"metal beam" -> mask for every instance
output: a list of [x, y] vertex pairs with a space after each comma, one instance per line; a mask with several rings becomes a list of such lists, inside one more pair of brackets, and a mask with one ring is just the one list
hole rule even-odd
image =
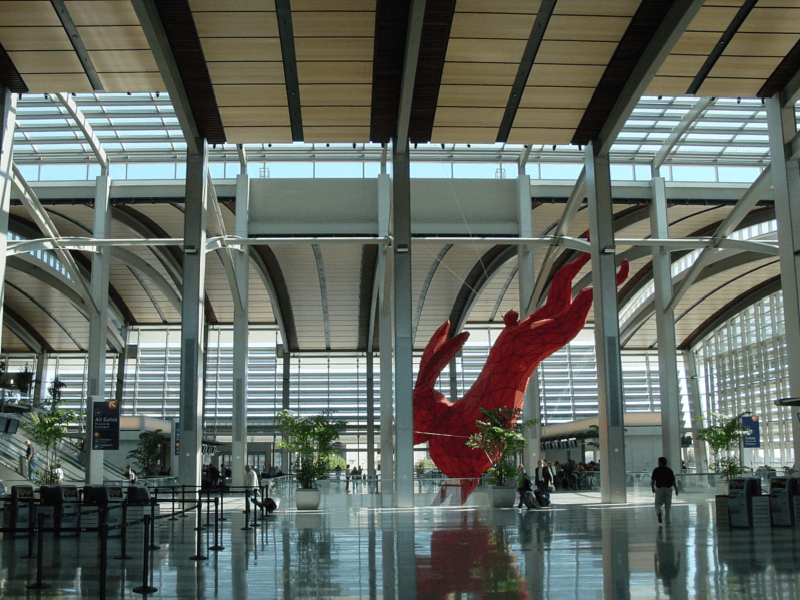
[[239, 157], [240, 167], [240, 174], [247, 174], [247, 165], [248, 163], [247, 158], [247, 154], [245, 149], [244, 144], [237, 144], [237, 152]]
[[[717, 229], [713, 237], [719, 240], [727, 238], [772, 185], [771, 167], [767, 167], [745, 193], [740, 200], [729, 213]], [[703, 250], [688, 271], [675, 291], [665, 310], [668, 312], [672, 312], [693, 283], [701, 271], [709, 261], [718, 246], [716, 244], [712, 247], [708, 247]]]
[[[0, 84], [0, 282], [5, 281], [10, 207], [10, 202], [13, 176], [12, 172], [13, 164], [13, 141], [16, 122], [17, 104], [17, 95]], [[0, 284], [0, 335], [2, 331], [2, 326], [4, 299], [4, 286]]]
[[408, 152], [408, 147], [407, 143], [409, 132], [411, 111], [420, 45], [422, 36], [422, 28], [424, 19], [426, 0], [412, 0], [410, 9], [408, 34], [406, 42], [404, 63], [399, 105], [397, 131], [397, 135], [393, 150], [395, 154], [404, 154]]
[[[554, 234], [555, 243], [549, 247], [539, 270], [533, 290], [527, 305], [521, 309], [523, 313], [529, 313], [538, 305], [552, 267], [556, 259], [556, 252], [561, 243], [561, 239], [569, 229], [572, 222], [586, 195], [586, 167], [583, 166], [565, 205]], [[588, 241], [586, 248], [588, 252]]]
[[[182, 81], [181, 75], [166, 32], [158, 11], [156, 0], [131, 0], [163, 80], [185, 138], [186, 143], [190, 145], [195, 144], [202, 138], [192, 111], [189, 98]], [[203, 148], [195, 146], [194, 150], [199, 153]]]
[[284, 72], [284, 80], [286, 89], [291, 131], [293, 141], [303, 141], [304, 137], [299, 82], [297, 70], [297, 66], [290, 0], [275, 0], [275, 7], [277, 16], [278, 30], [282, 54], [282, 61]]
[[82, 39], [80, 33], [66, 7], [64, 0], [51, 0], [52, 5], [62, 24], [62, 25], [92, 87], [95, 92], [105, 92], [104, 87], [101, 80]]
[[[218, 248], [218, 253], [228, 280], [232, 297], [234, 304], [234, 310], [239, 312], [243, 311], [244, 304], [243, 297], [243, 292], [236, 276], [236, 270], [234, 264], [234, 252], [233, 248], [228, 246]], [[214, 185], [209, 172], [206, 188], [209, 194], [208, 205], [208, 214], [209, 216], [207, 228], [210, 236], [220, 236], [227, 237], [224, 221]]]
[[99, 307], [95, 304], [90, 285], [82, 275], [75, 261], [70, 252], [59, 247], [57, 242], [60, 237], [54, 224], [35, 194], [14, 163], [12, 174], [12, 183], [22, 203], [41, 231], [54, 242], [54, 251], [72, 278], [72, 283], [83, 299], [90, 312], [94, 314], [99, 314]]
[[687, 27], [704, 3], [704, 0], [675, 0], [657, 29], [620, 92], [615, 103], [596, 138], [596, 155], [607, 155], [628, 118], [665, 59], [669, 54]]
[[3, 319], [2, 324], [10, 331], [29, 349], [37, 354], [41, 355], [45, 350], [52, 351], [48, 344], [46, 349], [45, 346], [46, 342], [31, 323], [26, 320], [8, 306], [3, 306]]
[[657, 176], [660, 168], [669, 154], [682, 136], [689, 128], [700, 116], [716, 99], [712, 97], [710, 98], [701, 98], [683, 118], [677, 126], [673, 130], [656, 153], [653, 159], [652, 164], [653, 175]]
[[118, 246], [112, 246], [111, 250], [111, 254], [126, 264], [126, 266], [147, 278], [156, 286], [178, 312], [181, 310], [181, 299], [180, 295], [160, 272], [149, 263], [138, 255], [123, 248]]
[[59, 92], [56, 95], [75, 121], [78, 127], [90, 145], [101, 166], [103, 175], [106, 175], [109, 167], [109, 161], [100, 141], [95, 134], [91, 125], [84, 114], [77, 105], [72, 97], [68, 94]]

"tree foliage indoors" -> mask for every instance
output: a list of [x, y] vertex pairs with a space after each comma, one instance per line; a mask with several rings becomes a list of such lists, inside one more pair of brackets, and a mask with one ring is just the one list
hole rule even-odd
[[472, 435], [466, 442], [467, 447], [481, 450], [486, 453], [493, 465], [487, 472], [490, 482], [499, 486], [504, 486], [510, 481], [514, 481], [518, 473], [516, 467], [510, 460], [527, 445], [523, 433], [525, 428], [536, 424], [538, 420], [519, 421], [522, 410], [518, 408], [499, 407], [493, 410], [479, 409], [485, 418], [476, 422], [479, 432]]
[[35, 476], [36, 483], [40, 485], [54, 485], [58, 483], [58, 477], [53, 473], [53, 469], [59, 464], [56, 459], [58, 446], [62, 439], [67, 436], [69, 424], [75, 422], [78, 417], [76, 411], [62, 409], [62, 389], [67, 385], [56, 376], [48, 388], [48, 399], [42, 411], [31, 413], [31, 422], [21, 424], [22, 428], [38, 447], [40, 454], [40, 459]]
[[153, 432], [143, 432], [139, 434], [139, 440], [136, 447], [128, 453], [127, 458], [131, 460], [136, 467], [139, 474], [144, 477], [152, 477], [159, 473], [161, 465], [161, 459], [163, 455], [163, 446], [166, 440], [161, 434], [162, 429], [158, 429]]
[[293, 467], [297, 481], [301, 488], [308, 489], [313, 488], [316, 480], [325, 477], [330, 469], [330, 460], [335, 453], [335, 445], [345, 424], [332, 418], [333, 411], [325, 411], [320, 415], [301, 417], [294, 415], [290, 410], [284, 410], [278, 416], [276, 420], [279, 429], [288, 435], [288, 439], [279, 440], [277, 446], [281, 449], [287, 450], [297, 454]]

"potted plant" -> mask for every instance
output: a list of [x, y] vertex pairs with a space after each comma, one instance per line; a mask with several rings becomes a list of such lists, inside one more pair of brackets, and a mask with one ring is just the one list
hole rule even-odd
[[518, 475], [517, 468], [510, 459], [527, 446], [523, 433], [524, 428], [538, 423], [536, 419], [519, 422], [522, 409], [516, 408], [500, 407], [492, 410], [480, 409], [485, 418], [476, 422], [479, 432], [471, 435], [465, 444], [471, 448], [482, 450], [493, 464], [487, 472], [490, 483], [495, 486], [492, 491], [492, 506], [513, 506], [516, 496], [515, 482]]
[[295, 415], [290, 411], [284, 410], [277, 417], [276, 424], [289, 438], [278, 441], [278, 447], [297, 454], [292, 465], [299, 488], [295, 493], [296, 505], [299, 510], [316, 510], [320, 503], [320, 492], [315, 485], [317, 480], [326, 476], [330, 468], [330, 461], [336, 450], [335, 446], [345, 423], [332, 419], [332, 411], [325, 411], [321, 415], [301, 417]]
[[[729, 479], [741, 474], [743, 470], [735, 455], [741, 440], [751, 432], [744, 425], [740, 415], [733, 417], [727, 417], [711, 413], [709, 417], [709, 426], [699, 430], [698, 438], [708, 443], [712, 453], [713, 459], [709, 466], [715, 472], [724, 476], [723, 481], [717, 481], [718, 493], [727, 493], [727, 484]], [[703, 418], [698, 415], [697, 419], [702, 423]]]
[[161, 428], [153, 432], [143, 432], [139, 434], [139, 440], [136, 447], [128, 453], [127, 458], [132, 460], [136, 466], [139, 473], [142, 477], [152, 477], [159, 473], [166, 440], [161, 434]]
[[62, 388], [67, 385], [58, 378], [55, 378], [48, 389], [49, 395], [48, 407], [42, 412], [31, 412], [31, 422], [22, 424], [22, 429], [43, 449], [44, 465], [36, 469], [36, 482], [40, 485], [55, 485], [59, 483], [59, 477], [54, 471], [56, 463], [56, 451], [59, 443], [68, 433], [67, 426], [78, 419], [77, 413], [70, 410], [61, 409], [62, 399]]

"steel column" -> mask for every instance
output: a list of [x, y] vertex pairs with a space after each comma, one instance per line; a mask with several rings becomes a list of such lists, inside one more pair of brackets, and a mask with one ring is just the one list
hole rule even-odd
[[624, 431], [624, 405], [617, 298], [616, 267], [613, 227], [613, 212], [609, 160], [607, 155], [597, 155], [595, 142], [590, 142], [585, 149], [586, 170], [594, 296], [595, 336], [598, 382], [598, 402], [600, 437], [601, 475], [601, 502], [626, 503]]
[[[232, 289], [232, 293], [238, 293], [241, 300], [241, 309], [234, 311], [233, 379], [234, 385], [232, 415], [232, 482], [234, 486], [243, 486], [245, 482], [244, 465], [247, 461], [247, 373], [249, 334], [249, 246], [243, 246], [234, 256], [234, 276], [238, 291]], [[237, 175], [236, 202], [236, 235], [243, 237], [248, 236], [249, 197], [250, 177], [245, 173]]]
[[689, 405], [691, 421], [692, 441], [695, 454], [695, 465], [696, 473], [703, 473], [708, 471], [708, 463], [706, 445], [705, 441], [699, 439], [699, 432], [701, 425], [697, 418], [703, 416], [698, 374], [697, 372], [695, 355], [693, 350], [687, 350], [682, 353], [689, 400]]
[[[0, 281], [5, 282], [7, 239], [10, 201], [12, 185], [12, 169], [13, 161], [12, 153], [14, 132], [16, 121], [16, 113], [17, 95], [11, 92], [6, 88], [0, 85], [0, 112], [1, 116], [0, 127]], [[0, 285], [0, 308], [4, 307], [4, 285]], [[0, 309], [0, 332], [2, 332], [3, 318], [3, 311]]]
[[[380, 284], [379, 303], [380, 399], [380, 470], [382, 501], [382, 506], [391, 507], [395, 505], [394, 494], [394, 386], [393, 379], [394, 369], [393, 350], [392, 291], [394, 255], [390, 247], [384, 246], [380, 250], [384, 255], [384, 268]], [[390, 229], [391, 213], [391, 178], [384, 173], [378, 176], [378, 215], [379, 235], [387, 235]]]
[[[92, 301], [97, 308], [97, 312], [91, 310], [88, 361], [88, 401], [86, 413], [87, 449], [87, 459], [85, 480], [87, 484], [103, 484], [104, 452], [92, 449], [93, 432], [93, 403], [107, 400], [105, 383], [108, 330], [110, 266], [111, 252], [110, 247], [101, 247], [92, 256], [91, 289]], [[94, 212], [94, 237], [100, 239], [109, 237], [111, 228], [110, 205], [110, 180], [107, 175], [97, 176]]]
[[[787, 158], [790, 151], [789, 143], [797, 132], [793, 103], [786, 103], [784, 95], [780, 94], [767, 99], [768, 128], [770, 141], [773, 190], [778, 227], [779, 254], [781, 273], [789, 377], [791, 396], [800, 396], [800, 162]], [[785, 458], [786, 462], [796, 462], [800, 456], [800, 409], [792, 408], [792, 424], [794, 461]]]
[[198, 140], [187, 145], [186, 197], [185, 203], [181, 344], [181, 396], [180, 400], [181, 456], [179, 467], [179, 483], [189, 486], [199, 486], [201, 482], [200, 464], [203, 420], [203, 401], [205, 358], [205, 278], [206, 254], [205, 250], [208, 196], [208, 153], [206, 140]]
[[366, 353], [366, 372], [366, 398], [367, 438], [367, 474], [371, 480], [375, 474], [375, 430], [374, 407], [374, 360], [371, 350]]
[[[282, 359], [283, 370], [282, 383], [282, 410], [290, 410], [291, 356], [287, 348], [285, 339], [282, 350], [277, 356]], [[290, 455], [288, 450], [281, 450], [281, 468], [285, 474], [290, 472]], [[283, 440], [288, 440], [289, 436], [286, 432], [282, 432], [281, 436]]]
[[411, 200], [410, 169], [407, 138], [396, 142], [403, 146], [403, 152], [393, 152], [393, 179], [392, 222], [395, 243], [393, 247], [394, 261], [394, 315], [395, 329], [394, 333], [395, 365], [395, 418], [396, 462], [395, 469], [397, 486], [396, 491], [396, 506], [403, 508], [413, 507], [414, 500], [413, 493], [413, 342], [412, 334], [411, 219], [410, 204]]
[[[527, 473], [533, 473], [540, 455], [541, 421], [541, 409], [537, 374], [535, 370], [525, 391], [522, 416], [523, 420], [535, 419], [539, 422], [533, 427], [525, 429], [524, 434], [527, 444], [523, 452], [523, 460]], [[533, 247], [521, 244], [517, 249], [520, 316], [520, 321], [527, 317], [536, 308], [529, 305], [533, 293], [534, 285], [534, 264]], [[530, 177], [520, 173], [518, 179], [518, 210], [519, 236], [523, 238], [532, 237], [532, 211], [530, 189]]]
[[[662, 455], [667, 458], [669, 466], [678, 474], [681, 469], [681, 425], [682, 421], [680, 392], [678, 382], [677, 349], [674, 316], [674, 312], [668, 309], [672, 293], [671, 256], [668, 248], [661, 246], [652, 246], [655, 312], [657, 329], [659, 368], [659, 381], [662, 427]], [[669, 228], [665, 180], [661, 177], [654, 177], [652, 181], [653, 191], [653, 201], [650, 207], [650, 215], [651, 237], [658, 239], [665, 239], [669, 237]]]

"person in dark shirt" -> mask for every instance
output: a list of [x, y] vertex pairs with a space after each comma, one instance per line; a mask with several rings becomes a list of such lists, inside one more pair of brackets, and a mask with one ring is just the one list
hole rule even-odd
[[651, 477], [651, 489], [655, 496], [655, 509], [658, 522], [662, 522], [661, 506], [664, 505], [664, 516], [666, 524], [670, 525], [670, 519], [672, 496], [672, 490], [674, 487], [676, 498], [678, 494], [678, 488], [674, 473], [667, 465], [667, 459], [661, 456], [658, 460], [658, 466], [654, 470]]

